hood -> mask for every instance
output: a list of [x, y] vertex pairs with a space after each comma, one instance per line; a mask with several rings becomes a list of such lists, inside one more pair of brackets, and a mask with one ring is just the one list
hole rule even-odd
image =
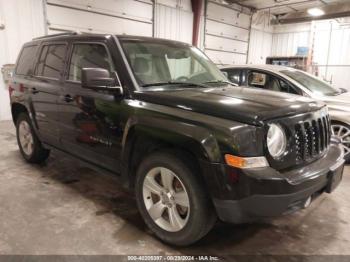
[[261, 125], [263, 121], [271, 119], [315, 111], [322, 108], [325, 104], [322, 102], [317, 102], [309, 98], [254, 88], [238, 87], [233, 87], [229, 86], [218, 88], [192, 88], [155, 91], [140, 91], [135, 93], [135, 98], [147, 102], [169, 106], [191, 111], [210, 115], [249, 124], [257, 125]]
[[330, 109], [333, 109], [341, 111], [345, 111], [350, 112], [350, 92], [346, 92], [339, 95], [333, 96], [325, 96], [318, 98], [323, 101], [327, 104]]

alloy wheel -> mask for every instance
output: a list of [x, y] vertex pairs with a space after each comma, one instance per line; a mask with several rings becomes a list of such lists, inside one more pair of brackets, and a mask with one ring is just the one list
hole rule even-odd
[[350, 153], [350, 128], [347, 127], [342, 125], [332, 125], [332, 134], [338, 138], [341, 142], [344, 148], [344, 152], [346, 156], [347, 155]]
[[146, 174], [143, 184], [143, 198], [146, 209], [151, 218], [160, 228], [170, 232], [177, 232], [184, 228], [188, 221], [190, 213], [190, 203], [188, 194], [184, 185], [177, 175], [169, 169], [162, 167], [155, 167]]
[[34, 141], [30, 126], [29, 125], [26, 121], [22, 121], [19, 125], [19, 129], [18, 131], [20, 144], [22, 149], [24, 153], [28, 156], [32, 155], [32, 154], [34, 150]]

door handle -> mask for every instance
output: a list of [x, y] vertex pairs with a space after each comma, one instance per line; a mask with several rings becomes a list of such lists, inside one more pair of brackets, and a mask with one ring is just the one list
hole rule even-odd
[[74, 101], [74, 99], [75, 98], [71, 97], [72, 96], [68, 94], [64, 96], [63, 100], [68, 103]]
[[35, 87], [31, 88], [31, 92], [32, 94], [36, 94], [40, 92], [35, 88], [33, 88]]

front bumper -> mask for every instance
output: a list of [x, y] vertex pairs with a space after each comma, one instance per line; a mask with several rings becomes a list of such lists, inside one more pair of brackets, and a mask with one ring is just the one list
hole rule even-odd
[[344, 153], [342, 147], [336, 144], [331, 144], [327, 153], [320, 159], [306, 166], [283, 172], [279, 172], [269, 167], [265, 168], [240, 170], [238, 182], [231, 186], [226, 186], [226, 194], [217, 195], [213, 201], [218, 215], [221, 220], [232, 223], [241, 223], [253, 221], [261, 218], [272, 217], [293, 212], [303, 207], [305, 203], [310, 197], [313, 198], [324, 192], [331, 193], [338, 185], [341, 181], [344, 167]]

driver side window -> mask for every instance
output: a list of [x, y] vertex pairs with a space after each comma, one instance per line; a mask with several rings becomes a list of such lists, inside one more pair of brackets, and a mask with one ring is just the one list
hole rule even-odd
[[248, 77], [248, 86], [259, 88], [264, 88], [265, 90], [268, 82], [268, 75], [264, 73], [257, 72], [251, 71], [253, 72], [249, 72]]
[[235, 70], [227, 70], [226, 73], [227, 71], [229, 81], [235, 84], [239, 85], [241, 84], [241, 80], [242, 70], [238, 69], [233, 69]]
[[84, 43], [80, 44], [73, 44], [73, 50], [69, 68], [69, 73], [68, 80], [77, 81], [81, 81], [81, 73], [83, 68], [101, 68], [106, 69], [111, 72], [114, 70], [111, 60], [106, 49], [104, 45], [100, 44], [87, 44]]
[[289, 93], [294, 94], [298, 94], [298, 92], [291, 86], [286, 82], [272, 75], [261, 72], [251, 71], [248, 76], [248, 86], [250, 86], [264, 89], [273, 91]]
[[287, 93], [299, 95], [299, 93], [294, 87], [290, 85], [286, 82], [280, 79], [279, 78], [279, 82], [281, 87], [281, 91]]

